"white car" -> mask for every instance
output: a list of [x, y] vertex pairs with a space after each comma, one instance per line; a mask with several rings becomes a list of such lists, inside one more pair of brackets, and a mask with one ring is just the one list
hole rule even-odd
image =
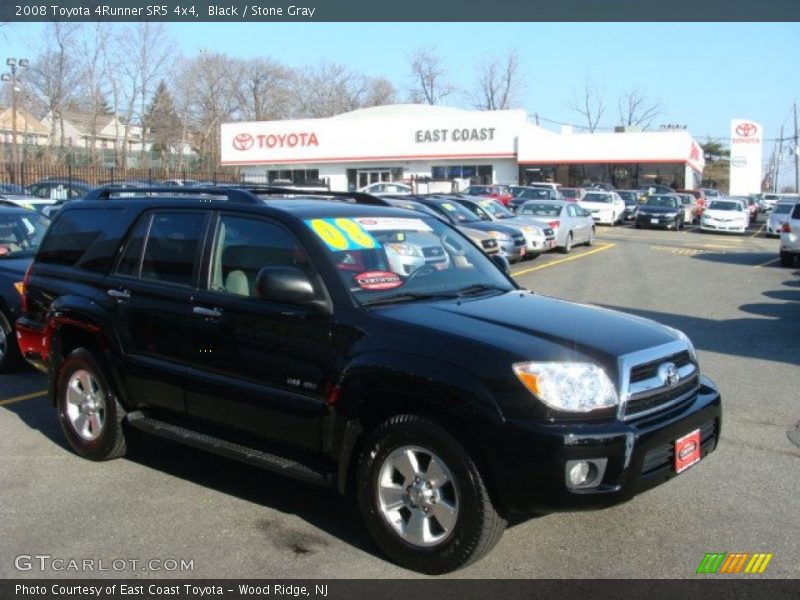
[[625, 208], [625, 203], [618, 193], [611, 191], [589, 190], [585, 195], [577, 204], [589, 212], [596, 223], [614, 225], [623, 219]]
[[781, 227], [789, 218], [792, 209], [800, 200], [800, 196], [794, 196], [791, 200], [783, 199], [775, 204], [767, 220], [765, 231], [766, 237], [780, 237]]
[[377, 182], [363, 187], [358, 190], [360, 192], [372, 194], [391, 194], [396, 195], [401, 194], [405, 195], [414, 193], [410, 185], [397, 182]]
[[800, 203], [796, 203], [793, 207], [788, 220], [781, 226], [780, 251], [780, 259], [782, 267], [792, 267], [795, 258], [800, 257]]
[[762, 204], [764, 211], [768, 211], [774, 208], [776, 204], [780, 202], [786, 198], [786, 194], [774, 193], [764, 193], [762, 196]]
[[711, 200], [706, 207], [701, 218], [700, 227], [701, 231], [719, 231], [745, 233], [749, 223], [749, 212], [740, 201], [723, 199], [721, 200]]

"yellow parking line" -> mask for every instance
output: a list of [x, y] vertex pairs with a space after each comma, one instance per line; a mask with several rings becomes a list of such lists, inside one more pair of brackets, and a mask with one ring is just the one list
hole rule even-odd
[[512, 272], [511, 275], [515, 277], [524, 274], [547, 268], [570, 261], [585, 257], [614, 247], [617, 244], [610, 243], [603, 245], [586, 252], [567, 257], [542, 265], [526, 269], [520, 271]]
[[757, 265], [754, 266], [754, 268], [758, 268], [772, 264], [778, 262], [780, 259], [780, 257], [776, 257], [764, 263]]
[[752, 235], [749, 237], [753, 238], [757, 237], [764, 229], [766, 225], [766, 223], [763, 223], [760, 228]]
[[37, 392], [32, 393], [18, 396], [2, 400], [0, 400], [0, 406], [10, 405], [14, 403], [41, 397], [47, 394], [47, 390], [42, 390]]

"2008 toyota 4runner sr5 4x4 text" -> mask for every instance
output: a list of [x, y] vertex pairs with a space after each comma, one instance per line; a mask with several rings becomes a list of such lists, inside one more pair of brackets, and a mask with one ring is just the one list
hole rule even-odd
[[216, 188], [180, 191], [163, 189], [97, 190], [84, 201], [69, 203], [57, 214], [25, 278], [23, 306], [16, 330], [23, 356], [50, 373], [50, 393], [67, 440], [76, 453], [96, 461], [124, 455], [132, 427], [356, 496], [367, 528], [384, 553], [402, 566], [426, 573], [445, 573], [478, 559], [500, 539], [508, 514], [600, 508], [621, 502], [676, 475], [714, 450], [721, 429], [721, 398], [713, 382], [700, 374], [695, 350], [684, 333], [641, 318], [537, 295], [517, 286], [500, 260], [490, 259], [459, 232], [432, 216], [385, 206], [381, 199], [355, 193], [345, 197], [275, 197], [279, 190]]

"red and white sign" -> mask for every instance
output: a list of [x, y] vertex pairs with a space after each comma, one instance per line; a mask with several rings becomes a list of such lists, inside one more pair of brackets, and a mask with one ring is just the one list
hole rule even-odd
[[365, 290], [374, 291], [379, 291], [396, 288], [403, 284], [403, 280], [396, 273], [388, 271], [367, 271], [354, 276], [355, 280], [358, 286]]
[[674, 464], [676, 473], [680, 473], [696, 463], [699, 462], [701, 454], [701, 443], [700, 430], [698, 429], [679, 439], [675, 442], [675, 453]]
[[729, 191], [730, 195], [746, 195], [761, 192], [762, 172], [763, 134], [761, 125], [750, 120], [732, 119], [731, 124], [730, 167], [730, 178]]
[[424, 113], [417, 108], [400, 106], [397, 114], [384, 115], [385, 106], [327, 118], [279, 121], [229, 123], [221, 125], [221, 160], [223, 164], [303, 164], [431, 159], [508, 158], [514, 158], [516, 137], [527, 125], [527, 114], [522, 110], [508, 110], [477, 112], [441, 107], [427, 107]]

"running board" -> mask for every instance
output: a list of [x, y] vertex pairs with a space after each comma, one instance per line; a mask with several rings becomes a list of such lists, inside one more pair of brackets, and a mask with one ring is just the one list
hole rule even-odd
[[303, 481], [326, 487], [334, 487], [333, 473], [318, 470], [289, 458], [238, 444], [184, 427], [150, 417], [138, 410], [127, 415], [127, 422], [134, 428], [216, 454], [228, 458]]

